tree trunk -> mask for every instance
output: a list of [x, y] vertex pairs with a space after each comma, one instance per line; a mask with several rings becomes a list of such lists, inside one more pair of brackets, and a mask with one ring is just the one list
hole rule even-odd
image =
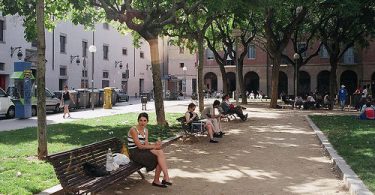
[[278, 93], [278, 86], [279, 74], [279, 70], [281, 59], [281, 54], [273, 54], [273, 56], [275, 56], [273, 60], [272, 74], [271, 87], [271, 97], [270, 108], [275, 108], [277, 107]]
[[163, 92], [161, 79], [160, 68], [159, 48], [158, 45], [158, 38], [157, 36], [147, 40], [150, 46], [151, 59], [152, 71], [153, 84], [154, 90], [153, 88], [154, 94], [155, 107], [157, 123], [159, 125], [168, 125], [165, 119], [165, 115], [164, 106], [163, 96], [162, 92]]
[[37, 50], [37, 91], [37, 112], [38, 134], [38, 159], [44, 159], [48, 154], [47, 146], [46, 113], [46, 109], [45, 86], [45, 51], [46, 47], [45, 42], [45, 38], [44, 15], [44, 0], [37, 0], [37, 7], [36, 11], [37, 15], [36, 22], [37, 20], [37, 39], [38, 43]]
[[223, 93], [222, 95], [224, 94], [228, 94], [228, 85], [226, 72], [224, 67], [222, 68], [220, 67], [221, 72], [222, 76]]
[[330, 109], [333, 109], [334, 103], [335, 98], [338, 90], [337, 87], [337, 73], [338, 59], [337, 59], [333, 57], [331, 58], [330, 59], [331, 70], [330, 77], [330, 90], [329, 88], [331, 100], [330, 105]]
[[203, 85], [204, 87], [203, 78], [203, 74], [204, 56], [204, 48], [203, 44], [204, 40], [203, 36], [199, 36], [197, 40], [198, 48], [199, 63], [198, 66], [198, 94], [199, 110], [201, 113], [204, 109], [204, 102]]
[[239, 60], [238, 64], [239, 68], [238, 66], [238, 72], [239, 80], [238, 78], [240, 90], [241, 95], [242, 99], [241, 97], [241, 103], [243, 104], [247, 104], [247, 99], [246, 92], [244, 84], [243, 69], [243, 59], [237, 59]]

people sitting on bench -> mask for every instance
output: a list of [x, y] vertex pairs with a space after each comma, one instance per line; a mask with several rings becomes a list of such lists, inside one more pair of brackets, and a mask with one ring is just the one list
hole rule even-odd
[[303, 99], [299, 94], [298, 96], [296, 96], [294, 103], [294, 108], [297, 108], [298, 106], [298, 110], [299, 108], [300, 110], [303, 105], [304, 104]]
[[324, 97], [323, 100], [323, 107], [328, 107], [326, 108], [331, 109], [332, 105], [331, 104], [331, 99], [328, 92], [327, 92]]
[[[148, 135], [147, 124], [149, 120], [147, 113], [140, 113], [138, 117], [138, 125], [134, 126], [128, 132], [128, 137], [127, 135], [130, 159], [146, 167], [147, 172], [154, 170], [156, 167], [154, 179], [151, 185], [155, 186], [165, 188], [169, 185], [173, 185], [170, 181], [165, 155], [161, 147], [161, 143], [162, 142], [158, 141], [154, 144], [150, 144], [148, 141]], [[159, 179], [161, 172], [163, 172], [163, 179], [161, 183]]]
[[[185, 114], [186, 123], [190, 126], [188, 127], [190, 127], [194, 121], [198, 121], [199, 119], [198, 114], [194, 112], [196, 107], [197, 106], [193, 103], [190, 103], [188, 106], [188, 110]], [[212, 143], [218, 143], [218, 141], [214, 139], [213, 132], [214, 132], [213, 128], [214, 130], [213, 124], [210, 122], [206, 122], [205, 126], [204, 126], [207, 130], [210, 139], [209, 142]]]
[[213, 105], [208, 106], [203, 110], [202, 114], [202, 118], [207, 119], [206, 125], [208, 123], [212, 123], [213, 129], [214, 132], [213, 137], [220, 138], [225, 134], [222, 131], [220, 120], [221, 116], [222, 116], [218, 109], [220, 105], [220, 101], [219, 100], [215, 100], [213, 104]]
[[242, 119], [240, 120], [246, 121], [248, 116], [248, 114], [244, 115], [242, 110], [247, 108], [239, 106], [234, 106], [234, 105], [230, 103], [229, 98], [230, 98], [228, 94], [227, 94], [223, 96], [221, 105], [220, 105], [222, 109], [224, 115], [229, 114], [236, 114]]
[[315, 109], [315, 100], [311, 94], [310, 94], [308, 95], [307, 96], [305, 103], [304, 101], [304, 106], [303, 106], [305, 110], [311, 109]]

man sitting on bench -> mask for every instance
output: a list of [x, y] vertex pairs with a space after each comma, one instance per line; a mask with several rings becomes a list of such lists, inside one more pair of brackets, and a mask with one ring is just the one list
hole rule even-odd
[[236, 114], [242, 119], [240, 120], [246, 121], [248, 116], [248, 114], [244, 115], [242, 110], [247, 108], [245, 108], [240, 106], [234, 106], [234, 105], [230, 103], [229, 98], [230, 98], [228, 94], [227, 94], [222, 97], [222, 102], [220, 106], [221, 106], [224, 115], [225, 114]]
[[219, 138], [221, 138], [224, 134], [221, 129], [221, 126], [220, 121], [221, 115], [218, 109], [220, 105], [220, 101], [219, 100], [215, 100], [213, 104], [213, 105], [207, 107], [203, 110], [202, 114], [202, 118], [207, 119], [206, 125], [208, 123], [212, 123], [214, 133], [213, 136]]

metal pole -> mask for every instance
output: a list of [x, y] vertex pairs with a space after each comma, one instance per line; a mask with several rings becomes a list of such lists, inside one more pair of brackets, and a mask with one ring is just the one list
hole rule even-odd
[[183, 96], [184, 94], [184, 98], [185, 100], [186, 92], [186, 70], [184, 70], [184, 92]]
[[[91, 105], [93, 111], [94, 109], [94, 98], [93, 100], [94, 92], [93, 94], [94, 90], [94, 53], [96, 52], [92, 52], [92, 73], [91, 78], [92, 76], [91, 85], [92, 96], [91, 99]], [[91, 44], [95, 45], [95, 41], [94, 32], [93, 30], [93, 35], [92, 39], [93, 43]]]
[[298, 94], [298, 61], [299, 59], [296, 60], [295, 69], [295, 98]]

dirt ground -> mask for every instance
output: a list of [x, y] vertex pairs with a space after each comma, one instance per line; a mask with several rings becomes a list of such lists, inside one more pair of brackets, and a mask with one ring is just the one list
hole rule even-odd
[[340, 195], [349, 194], [343, 183], [334, 173], [329, 158], [325, 156], [317, 138], [305, 119], [305, 115], [312, 111], [277, 110], [273, 110], [259, 105], [249, 105], [246, 111], [249, 115], [249, 119], [245, 122], [238, 120], [227, 122], [222, 122], [226, 134], [218, 144], [208, 143], [208, 138], [203, 136], [192, 139], [178, 140], [165, 148], [168, 160], [169, 172], [174, 185], [164, 189], [152, 186], [153, 172], [146, 174], [146, 180], [141, 180], [140, 176], [136, 173], [127, 179], [108, 188], [99, 194], [174, 194], [189, 195], [202, 194], [206, 195], [245, 194], [279, 195], [286, 194], [336, 194]]

